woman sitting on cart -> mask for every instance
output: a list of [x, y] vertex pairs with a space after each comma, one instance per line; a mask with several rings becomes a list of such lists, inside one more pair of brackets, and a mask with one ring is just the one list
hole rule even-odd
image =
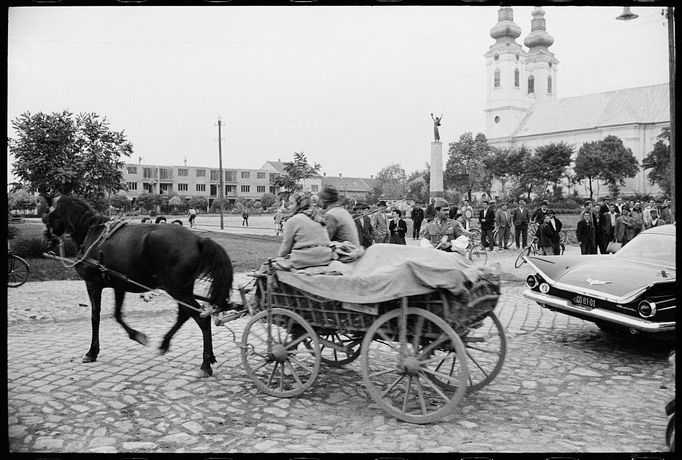
[[291, 212], [283, 227], [283, 240], [278, 251], [278, 264], [285, 268], [301, 268], [326, 265], [332, 260], [332, 250], [329, 237], [325, 227], [323, 214], [314, 206], [310, 194], [296, 193], [291, 195], [289, 200]]

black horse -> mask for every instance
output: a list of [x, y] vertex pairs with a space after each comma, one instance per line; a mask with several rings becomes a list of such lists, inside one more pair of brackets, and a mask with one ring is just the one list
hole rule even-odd
[[214, 241], [196, 236], [192, 231], [177, 225], [115, 225], [108, 217], [100, 215], [85, 201], [67, 196], [59, 196], [55, 198], [46, 198], [50, 209], [43, 217], [46, 228], [45, 236], [49, 244], [54, 244], [58, 238], [68, 233], [79, 247], [76, 269], [80, 277], [85, 281], [91, 304], [92, 339], [90, 348], [82, 360], [87, 363], [96, 361], [99, 353], [99, 331], [102, 289], [108, 287], [113, 288], [115, 295], [115, 319], [125, 330], [130, 338], [143, 345], [147, 345], [147, 336], [127, 325], [123, 320], [122, 307], [126, 291], [138, 293], [153, 289], [162, 288], [178, 301], [178, 320], [165, 336], [160, 346], [161, 354], [169, 349], [171, 339], [177, 330], [191, 317], [198, 323], [203, 335], [203, 349], [202, 376], [212, 376], [211, 364], [216, 362], [212, 347], [211, 316], [203, 314], [194, 294], [194, 285], [197, 278], [211, 280], [206, 300], [219, 311], [230, 309], [229, 300], [233, 279], [232, 264], [226, 251]]

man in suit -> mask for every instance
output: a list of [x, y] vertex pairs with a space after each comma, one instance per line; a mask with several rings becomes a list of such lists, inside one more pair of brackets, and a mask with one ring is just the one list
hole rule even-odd
[[495, 224], [498, 230], [498, 250], [509, 249], [507, 246], [507, 243], [510, 238], [511, 234], [511, 217], [509, 212], [507, 203], [503, 202], [500, 208], [496, 211], [495, 216]]
[[494, 248], [494, 243], [493, 232], [495, 220], [495, 215], [487, 200], [483, 202], [484, 208], [479, 213], [479, 222], [481, 230], [481, 243], [484, 247], [488, 246], [491, 252]]
[[421, 207], [419, 202], [416, 202], [411, 212], [410, 216], [413, 222], [413, 239], [417, 239], [419, 235], [422, 222], [424, 219], [424, 211]]
[[599, 223], [600, 225], [598, 209], [593, 206], [592, 201], [586, 200], [584, 203], [584, 207], [583, 211], [589, 212], [591, 217], [590, 221], [593, 228], [595, 232], [595, 237], [594, 244], [590, 244], [589, 247], [590, 252], [587, 254], [598, 254], [598, 249], [600, 241], [600, 238]]
[[607, 242], [607, 247], [609, 242], [616, 241], [616, 229], [617, 219], [619, 215], [616, 211], [616, 207], [614, 203], [610, 203], [608, 206], [609, 208], [609, 212], [605, 214], [603, 219], [602, 224], [604, 231], [604, 236]]
[[361, 246], [366, 248], [373, 244], [374, 240], [373, 228], [371, 222], [369, 214], [369, 206], [365, 205], [361, 205], [359, 208], [360, 215], [354, 219], [357, 228]]
[[533, 215], [533, 221], [538, 225], [542, 225], [545, 221], [544, 217], [547, 213], [549, 209], [548, 206], [548, 202], [547, 200], [543, 200], [540, 208], [536, 209], [536, 210]]
[[588, 210], [584, 210], [582, 213], [581, 220], [577, 222], [576, 237], [580, 244], [581, 254], [585, 255], [590, 254], [596, 254], [596, 235], [592, 220], [592, 213]]
[[658, 216], [658, 210], [656, 209], [651, 209], [650, 211], [650, 215], [651, 219], [647, 224], [646, 221], [643, 225], [643, 229], [648, 229], [657, 226], [665, 225], [666, 223], [665, 221]]
[[530, 221], [530, 212], [525, 206], [525, 200], [520, 199], [517, 207], [512, 213], [512, 219], [515, 229], [515, 236], [516, 248], [523, 247], [525, 248], [527, 244], [528, 229], [528, 225]]
[[371, 224], [373, 229], [374, 241], [376, 243], [387, 243], [389, 236], [389, 229], [388, 231], [389, 220], [386, 214], [386, 210], [387, 206], [385, 201], [380, 201], [378, 206], [378, 210], [372, 215]]

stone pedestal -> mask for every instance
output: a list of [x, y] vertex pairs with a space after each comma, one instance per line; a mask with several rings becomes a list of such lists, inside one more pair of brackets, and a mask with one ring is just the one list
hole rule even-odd
[[438, 141], [431, 142], [430, 182], [430, 192], [429, 194], [430, 198], [439, 197], [444, 197], [443, 180], [442, 147], [442, 142]]

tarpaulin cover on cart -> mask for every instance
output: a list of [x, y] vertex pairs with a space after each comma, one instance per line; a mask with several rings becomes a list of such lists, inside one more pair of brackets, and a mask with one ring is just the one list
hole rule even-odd
[[445, 289], [458, 296], [482, 279], [488, 279], [491, 283], [499, 285], [499, 279], [495, 271], [489, 267], [471, 263], [463, 256], [430, 248], [390, 244], [376, 244], [368, 247], [363, 256], [354, 262], [343, 264], [337, 261], [333, 262], [328, 266], [311, 269], [286, 271], [278, 269], [277, 276], [280, 281], [306, 292], [330, 299], [353, 303], [367, 303], [382, 302], [401, 297], [426, 294], [436, 289]]

